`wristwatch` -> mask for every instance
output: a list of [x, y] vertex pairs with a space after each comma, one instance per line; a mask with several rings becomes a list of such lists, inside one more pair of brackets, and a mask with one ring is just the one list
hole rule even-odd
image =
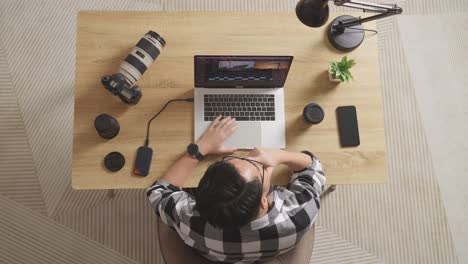
[[193, 144], [188, 145], [187, 150], [188, 154], [194, 158], [200, 161], [203, 160], [204, 156], [199, 152], [199, 148], [197, 144]]

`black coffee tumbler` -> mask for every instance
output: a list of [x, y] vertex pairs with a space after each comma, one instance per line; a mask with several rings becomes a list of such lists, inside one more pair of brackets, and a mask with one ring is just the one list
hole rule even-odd
[[103, 138], [107, 139], [111, 139], [115, 137], [119, 133], [120, 127], [120, 126], [117, 120], [111, 116], [107, 114], [104, 113], [97, 116], [94, 124], [97, 131], [99, 135]]
[[303, 114], [303, 118], [306, 123], [316, 125], [314, 124], [318, 124], [323, 121], [325, 114], [325, 113], [322, 107], [315, 103], [310, 103], [304, 107]]

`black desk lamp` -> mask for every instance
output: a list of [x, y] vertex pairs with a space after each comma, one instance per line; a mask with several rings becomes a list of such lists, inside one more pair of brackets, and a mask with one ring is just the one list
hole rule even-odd
[[[336, 18], [331, 22], [327, 31], [328, 39], [335, 48], [342, 51], [349, 51], [357, 47], [362, 43], [365, 34], [365, 30], [361, 24], [370, 21], [402, 13], [402, 9], [395, 4], [393, 5], [368, 3], [363, 1], [355, 0], [334, 0], [334, 5], [349, 7], [363, 10], [363, 12], [369, 12], [380, 13], [369, 17], [363, 18], [354, 17], [347, 15], [343, 15]], [[300, 0], [296, 7], [296, 12], [297, 16], [302, 23], [311, 27], [320, 27], [327, 22], [329, 14], [328, 0]]]

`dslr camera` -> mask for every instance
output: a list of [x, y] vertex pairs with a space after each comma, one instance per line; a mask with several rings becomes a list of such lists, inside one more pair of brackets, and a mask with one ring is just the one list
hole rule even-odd
[[101, 81], [105, 88], [118, 97], [124, 102], [130, 105], [134, 105], [138, 103], [142, 96], [141, 88], [136, 85], [134, 85], [148, 68], [160, 54], [166, 43], [164, 39], [157, 33], [153, 31], [150, 31], [143, 36], [121, 64], [117, 73], [110, 75], [106, 75], [101, 78]]

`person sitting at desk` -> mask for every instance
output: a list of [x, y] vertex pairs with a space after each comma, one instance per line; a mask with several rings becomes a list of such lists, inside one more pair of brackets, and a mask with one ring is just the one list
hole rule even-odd
[[[199, 160], [187, 152], [183, 154], [156, 183], [146, 191], [152, 207], [164, 223], [175, 229], [183, 241], [203, 256], [213, 261], [249, 263], [274, 257], [293, 248], [313, 224], [317, 217], [320, 206], [320, 194], [325, 183], [325, 176], [319, 159], [309, 152], [295, 153], [277, 149], [254, 148], [246, 158], [227, 156], [209, 166], [199, 184], [195, 195], [190, 195], [181, 188], [188, 180]], [[218, 116], [210, 125], [197, 142], [200, 154], [204, 155], [233, 153], [235, 149], [226, 148], [223, 143], [236, 129], [236, 121], [231, 117], [222, 118]], [[272, 186], [271, 181], [272, 170], [279, 164], [284, 164], [294, 171], [286, 187]]]

